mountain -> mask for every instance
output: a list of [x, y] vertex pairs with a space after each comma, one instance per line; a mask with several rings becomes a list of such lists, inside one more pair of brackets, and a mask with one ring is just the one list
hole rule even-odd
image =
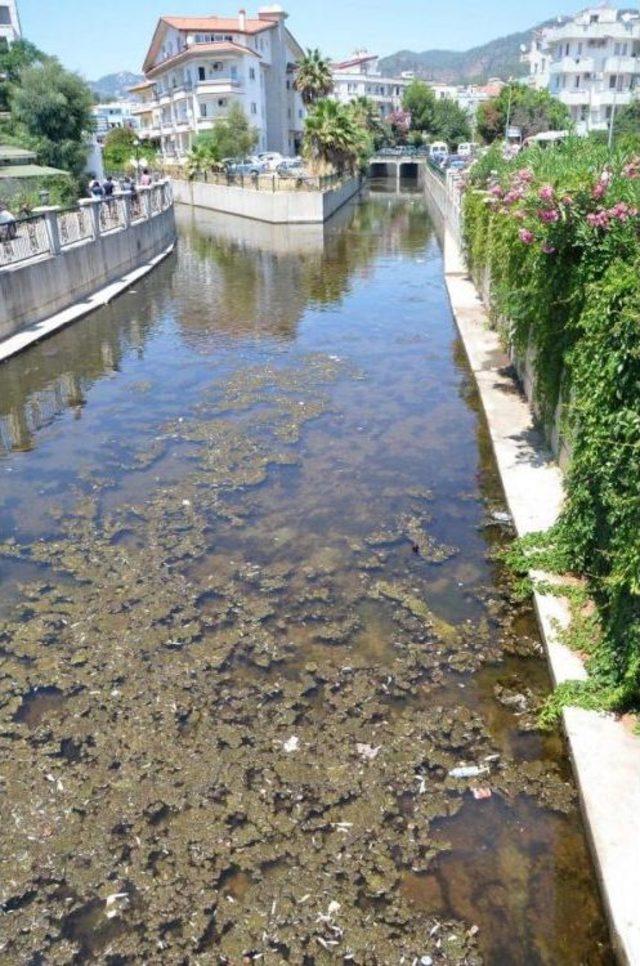
[[385, 75], [398, 76], [403, 71], [414, 71], [417, 76], [443, 83], [471, 83], [486, 82], [491, 76], [504, 78], [525, 76], [528, 72], [528, 65], [520, 63], [521, 45], [529, 47], [532, 35], [536, 27], [526, 31], [514, 33], [466, 51], [432, 50], [418, 52], [403, 50], [380, 60], [380, 69]]
[[89, 81], [89, 86], [94, 93], [102, 100], [110, 100], [125, 99], [129, 98], [128, 88], [143, 80], [143, 75], [134, 73], [127, 71], [120, 72], [106, 75], [95, 81]]

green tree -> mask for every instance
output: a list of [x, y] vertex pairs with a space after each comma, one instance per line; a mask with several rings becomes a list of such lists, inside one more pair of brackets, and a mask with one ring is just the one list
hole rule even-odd
[[332, 93], [334, 84], [329, 61], [321, 55], [319, 48], [307, 49], [306, 53], [298, 63], [294, 84], [295, 88], [300, 94], [305, 105], [309, 106]]
[[433, 133], [437, 102], [434, 92], [427, 84], [419, 80], [413, 80], [406, 89], [403, 99], [403, 108], [411, 114], [411, 128], [415, 131], [427, 132], [429, 134]]
[[17, 134], [24, 135], [25, 141], [36, 151], [41, 162], [66, 170], [76, 177], [80, 177], [84, 169], [87, 154], [86, 135], [93, 130], [94, 122], [91, 110], [93, 101], [90, 89], [78, 75], [67, 71], [54, 58], [47, 58], [45, 62], [33, 65], [22, 70], [19, 75], [19, 84], [12, 86], [9, 100], [12, 118]]
[[[136, 157], [136, 147], [140, 154], [139, 140], [135, 132], [130, 127], [115, 127], [108, 132], [105, 138], [103, 152], [104, 167], [109, 171], [123, 171], [130, 167], [131, 160]], [[146, 144], [142, 153], [148, 161], [149, 152]]]
[[43, 63], [48, 60], [47, 56], [33, 44], [26, 40], [22, 39], [15, 42], [5, 50], [0, 49], [0, 111], [9, 111], [9, 97], [12, 86], [18, 83], [21, 73], [24, 69], [37, 63]]
[[629, 143], [631, 147], [637, 147], [638, 142], [640, 142], [640, 101], [637, 100], [617, 110], [614, 122], [614, 134], [617, 143], [619, 139], [624, 139], [625, 144]]
[[373, 149], [380, 147], [388, 138], [388, 129], [383, 121], [377, 104], [371, 99], [364, 96], [359, 96], [350, 103], [349, 108], [355, 121], [368, 135]]
[[545, 90], [536, 90], [519, 83], [513, 83], [504, 87], [498, 96], [479, 105], [477, 116], [477, 126], [478, 132], [485, 142], [489, 143], [504, 136], [507, 123], [521, 129], [523, 138], [548, 130], [562, 130], [571, 128], [571, 118], [568, 108]]
[[436, 102], [435, 112], [432, 132], [434, 139], [444, 141], [452, 148], [462, 141], [471, 140], [471, 130], [468, 117], [465, 111], [459, 106], [457, 102], [449, 98], [445, 98]]
[[317, 102], [306, 118], [303, 151], [306, 158], [316, 165], [330, 165], [337, 171], [354, 170], [363, 154], [367, 151], [369, 140], [365, 131], [356, 121], [351, 110], [333, 99], [324, 99]]

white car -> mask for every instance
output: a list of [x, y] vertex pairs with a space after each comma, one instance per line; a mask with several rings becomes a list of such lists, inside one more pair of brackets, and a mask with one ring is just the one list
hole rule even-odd
[[283, 156], [277, 152], [263, 152], [258, 155], [258, 160], [262, 163], [266, 165], [266, 170], [271, 171], [275, 171], [280, 163], [284, 160]]
[[435, 142], [430, 145], [429, 150], [430, 157], [434, 160], [449, 156], [449, 150], [448, 145], [444, 142]]
[[463, 142], [458, 145], [457, 153], [459, 157], [465, 158], [472, 157], [477, 153], [479, 146], [476, 142]]

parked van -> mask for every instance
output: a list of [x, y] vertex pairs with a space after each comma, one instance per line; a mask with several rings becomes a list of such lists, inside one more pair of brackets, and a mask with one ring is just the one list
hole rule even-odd
[[449, 152], [448, 145], [444, 142], [435, 142], [430, 145], [429, 152], [431, 159], [436, 161], [448, 156]]
[[458, 145], [457, 154], [461, 157], [466, 158], [471, 157], [476, 155], [478, 150], [479, 146], [476, 142], [463, 142]]

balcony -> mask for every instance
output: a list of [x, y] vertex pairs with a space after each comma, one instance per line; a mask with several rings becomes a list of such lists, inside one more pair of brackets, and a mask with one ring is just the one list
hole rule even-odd
[[549, 71], [554, 74], [561, 73], [592, 73], [595, 69], [595, 60], [591, 57], [564, 57], [560, 59], [552, 62], [549, 66]]
[[229, 94], [241, 92], [243, 87], [242, 81], [236, 76], [228, 75], [217, 75], [201, 80], [197, 80], [194, 85], [198, 94]]
[[628, 23], [618, 21], [613, 23], [601, 23], [582, 25], [571, 22], [556, 28], [551, 28], [544, 38], [549, 45], [557, 43], [574, 41], [603, 40], [610, 38], [623, 41], [640, 38], [640, 21]]
[[131, 113], [134, 114], [139, 115], [152, 113], [156, 105], [155, 99], [154, 101], [136, 103], [131, 106]]
[[603, 72], [610, 74], [640, 74], [640, 59], [636, 56], [617, 56], [613, 55], [606, 58], [603, 64]]

